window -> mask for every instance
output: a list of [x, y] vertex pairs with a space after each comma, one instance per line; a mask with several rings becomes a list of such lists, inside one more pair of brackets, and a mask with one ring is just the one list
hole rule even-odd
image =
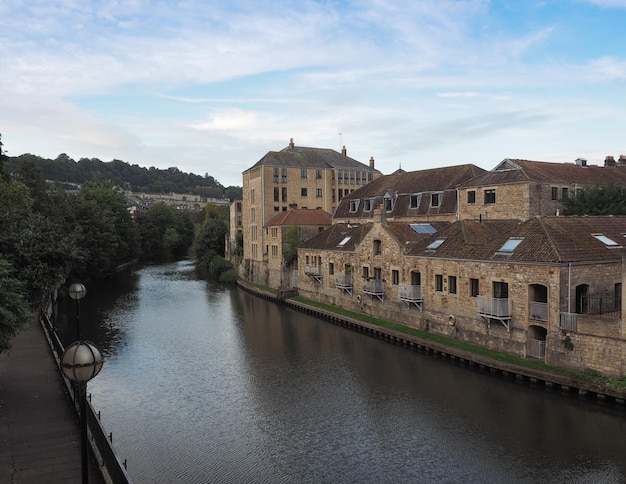
[[568, 197], [568, 189], [569, 188], [565, 187], [563, 188], [562, 189], [562, 199], [567, 199]]
[[272, 245], [271, 248], [271, 255], [275, 257], [278, 256], [278, 246], [276, 245]]
[[438, 293], [439, 292], [443, 291], [443, 275], [437, 274], [435, 276], [435, 289]]
[[557, 200], [558, 198], [558, 187], [551, 187], [551, 199], [553, 200]]
[[368, 172], [368, 180], [370, 183], [373, 179], [373, 174], [372, 172]]
[[427, 223], [411, 223], [413, 224], [409, 224], [410, 228], [419, 234], [432, 234], [437, 232], [437, 231], [431, 224]]
[[378, 281], [382, 280], [382, 269], [379, 267], [375, 267], [374, 270], [374, 277], [376, 281]]
[[317, 179], [321, 179], [322, 177], [322, 171], [318, 169], [317, 171], [316, 169], [316, 177]]
[[350, 200], [350, 212], [353, 213], [357, 211], [358, 209], [359, 203], [359, 199], [352, 199], [354, 200]]
[[448, 276], [448, 292], [451, 294], [456, 294], [457, 292], [457, 277], [455, 276]]
[[340, 201], [343, 197], [343, 191], [342, 189], [338, 189], [337, 194], [338, 192], [338, 200]]
[[493, 297], [495, 298], [508, 299], [508, 283], [502, 282], [494, 282], [493, 285]]
[[392, 211], [393, 207], [393, 199], [390, 197], [385, 197], [384, 200], [384, 207], [387, 212], [388, 212]]
[[618, 243], [606, 236], [602, 234], [592, 234], [594, 238], [595, 238], [603, 243], [609, 248], [621, 248], [621, 247]]
[[273, 170], [273, 179], [274, 183], [278, 183], [279, 174], [279, 170], [276, 166]]
[[443, 192], [436, 192], [431, 194], [431, 202], [430, 206], [435, 208], [440, 206], [441, 204], [442, 199], [443, 195]]
[[338, 171], [338, 184], [342, 184], [342, 171]]
[[374, 240], [374, 244], [373, 248], [374, 252], [374, 255], [381, 255], [382, 251], [382, 241], [380, 240]]
[[479, 279], [475, 278], [470, 278], [470, 297], [475, 297], [479, 295]]
[[350, 185], [354, 185], [355, 183], [355, 173], [352, 171], [350, 171]]
[[283, 206], [282, 209], [283, 212], [287, 211], [287, 207], [285, 206]]
[[273, 238], [277, 238], [278, 236], [278, 227], [272, 227], [271, 230], [271, 234]]
[[286, 187], [282, 187], [281, 192], [281, 201], [283, 202], [287, 202], [287, 189]]
[[322, 196], [322, 190], [321, 188], [317, 188], [316, 191], [316, 196], [317, 198], [321, 198]]
[[412, 194], [410, 197], [410, 207], [408, 208], [416, 209], [414, 208], [419, 208], [421, 201], [422, 196], [421, 192], [416, 194]]
[[274, 187], [273, 193], [274, 195], [274, 201], [277, 202], [279, 201], [279, 189], [278, 187]]
[[308, 170], [304, 168], [302, 169], [301, 170], [301, 178], [307, 178], [308, 174]]
[[476, 191], [474, 190], [469, 190], [467, 193], [468, 196], [467, 201], [468, 204], [474, 204], [476, 201]]
[[329, 275], [334, 275], [334, 263], [330, 262], [329, 262], [328, 266], [329, 270]]
[[399, 271], [397, 270], [392, 270], [392, 284], [394, 285], [398, 285], [399, 283]]
[[495, 204], [496, 202], [496, 193], [495, 189], [489, 189], [484, 191], [484, 203], [487, 204]]
[[446, 239], [444, 238], [437, 238], [437, 239], [426, 247], [427, 250], [434, 250], [438, 248], [444, 243]]
[[356, 173], [356, 185], [361, 185], [361, 173], [362, 172], [358, 171]]
[[362, 276], [364, 279], [368, 279], [369, 277], [369, 267], [365, 266], [363, 266], [362, 269]]
[[343, 247], [351, 238], [351, 236], [348, 236], [343, 239], [342, 240], [338, 245], [338, 247]]
[[250, 200], [253, 205], [255, 202], [255, 190], [253, 189], [251, 189], [250, 194]]
[[373, 208], [374, 202], [374, 198], [364, 199], [364, 211], [371, 211]]
[[305, 189], [304, 187], [302, 188], [301, 189], [301, 196], [303, 197], [307, 197], [308, 192], [306, 187]]
[[282, 181], [283, 183], [287, 182], [287, 170], [286, 168], [282, 168], [281, 175]]
[[516, 238], [512, 237], [507, 240], [500, 248], [498, 252], [508, 253], [512, 253], [518, 246], [523, 240], [523, 238]]
[[279, 211], [279, 207], [278, 206], [274, 206], [274, 212], [278, 212]]

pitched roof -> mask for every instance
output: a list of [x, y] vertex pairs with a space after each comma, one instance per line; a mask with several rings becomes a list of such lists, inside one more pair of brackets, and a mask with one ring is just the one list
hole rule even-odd
[[[394, 207], [389, 217], [446, 213], [455, 213], [457, 205], [456, 186], [486, 172], [481, 168], [471, 164], [462, 165], [407, 172], [398, 172], [380, 177], [364, 186], [343, 197], [338, 205], [334, 215], [335, 218], [349, 218], [368, 217], [372, 215], [364, 212], [364, 204], [360, 202], [356, 212], [350, 212], [350, 201], [357, 199], [374, 199], [374, 206], [381, 204], [384, 196], [390, 193], [395, 199]], [[430, 197], [422, 197], [419, 207], [410, 210], [410, 199], [412, 194], [443, 192], [439, 207], [430, 207]]]
[[[535, 217], [522, 223], [512, 220], [491, 220], [482, 222], [467, 220], [458, 221], [415, 244], [410, 244], [406, 255], [443, 258], [548, 263], [599, 262], [621, 260], [623, 250], [621, 245], [626, 245], [626, 216], [607, 216], [603, 217]], [[512, 251], [503, 250], [504, 244], [510, 240], [520, 241]], [[435, 249], [428, 249], [429, 244], [438, 239], [446, 239]], [[609, 245], [593, 235], [602, 235], [616, 243]]]
[[270, 151], [265, 155], [255, 164], [243, 172], [261, 166], [312, 168], [329, 169], [336, 168], [380, 172], [367, 165], [336, 151], [331, 149], [304, 147], [294, 145], [291, 143], [286, 147], [279, 151]]
[[347, 252], [354, 252], [356, 248], [373, 227], [372, 223], [361, 224], [355, 226], [348, 224], [339, 223], [333, 225], [312, 238], [301, 244], [299, 248], [306, 249], [331, 250]]
[[289, 225], [295, 224], [300, 225], [331, 225], [332, 221], [331, 215], [326, 211], [319, 209], [299, 209], [295, 208], [280, 213], [267, 222], [266, 226]]
[[460, 185], [465, 188], [470, 187], [534, 182], [563, 183], [574, 183], [584, 185], [615, 183], [626, 186], [626, 167], [620, 166], [605, 167], [594, 165], [583, 166], [573, 163], [558, 163], [513, 159], [505, 159], [493, 169], [480, 175]]

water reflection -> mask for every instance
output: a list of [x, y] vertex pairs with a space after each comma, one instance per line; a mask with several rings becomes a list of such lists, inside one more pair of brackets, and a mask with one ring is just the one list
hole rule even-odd
[[114, 443], [128, 463], [134, 482], [560, 482], [622, 482], [626, 473], [625, 414], [499, 378], [405, 350], [264, 301], [246, 293], [196, 280], [190, 263], [143, 268], [126, 286], [128, 293], [118, 293], [119, 283], [110, 288], [112, 304], [95, 304], [93, 337], [107, 340], [108, 356], [101, 374], [90, 385], [95, 407], [102, 411], [104, 426], [114, 432]]

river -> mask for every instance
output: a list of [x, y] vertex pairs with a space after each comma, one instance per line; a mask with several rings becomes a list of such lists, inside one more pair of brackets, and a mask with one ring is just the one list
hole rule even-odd
[[[578, 399], [403, 349], [254, 297], [244, 291], [196, 279], [193, 262], [181, 262], [143, 268], [134, 273], [123, 274], [89, 289], [80, 307], [81, 336], [100, 345], [106, 358], [102, 371], [87, 388], [120, 457], [127, 460], [129, 473], [135, 483], [418, 483], [426, 482], [537, 483], [626, 483], [626, 410], [605, 407]], [[67, 344], [75, 339], [74, 316], [69, 305], [56, 323]]]

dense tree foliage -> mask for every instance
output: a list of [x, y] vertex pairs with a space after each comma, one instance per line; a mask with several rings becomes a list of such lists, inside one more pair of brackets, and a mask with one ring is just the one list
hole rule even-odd
[[26, 326], [30, 311], [24, 291], [24, 285], [14, 275], [11, 267], [8, 261], [0, 258], [0, 353], [10, 348], [12, 337], [20, 330], [25, 328]]
[[614, 184], [608, 185], [598, 185], [591, 187], [586, 187], [576, 190], [575, 194], [564, 200], [564, 209], [566, 215], [626, 215], [626, 187]]
[[218, 206], [213, 204], [208, 204], [205, 208], [205, 217], [199, 232], [196, 242], [196, 248], [197, 264], [200, 271], [213, 279], [217, 279], [223, 282], [235, 282], [237, 278], [236, 270], [233, 267], [224, 257], [225, 253], [225, 239], [228, 232], [228, 221], [229, 213], [227, 207]]
[[96, 158], [82, 158], [76, 162], [66, 154], [61, 154], [54, 160], [42, 158], [32, 154], [25, 154], [7, 159], [6, 168], [10, 173], [22, 173], [24, 165], [32, 165], [38, 167], [42, 174], [44, 179], [67, 183], [80, 184], [90, 181], [110, 180], [116, 185], [135, 192], [160, 193], [191, 193], [212, 198], [229, 198], [231, 201], [241, 197], [241, 187], [232, 186], [225, 188], [209, 174], [202, 176], [190, 173], [184, 173], [174, 166], [164, 170], [153, 167], [147, 168], [141, 167], [135, 164], [131, 165], [123, 161], [115, 159], [109, 162], [104, 162]]
[[188, 212], [182, 212], [163, 203], [158, 203], [151, 206], [148, 214], [138, 220], [139, 231], [141, 236], [141, 255], [142, 259], [159, 260], [165, 260], [179, 258], [185, 256], [194, 239], [194, 225]]
[[287, 229], [286, 237], [288, 246], [286, 252], [285, 250], [284, 259], [287, 265], [290, 265], [297, 261], [297, 249], [303, 242], [300, 236], [300, 231], [298, 225], [294, 223]]

